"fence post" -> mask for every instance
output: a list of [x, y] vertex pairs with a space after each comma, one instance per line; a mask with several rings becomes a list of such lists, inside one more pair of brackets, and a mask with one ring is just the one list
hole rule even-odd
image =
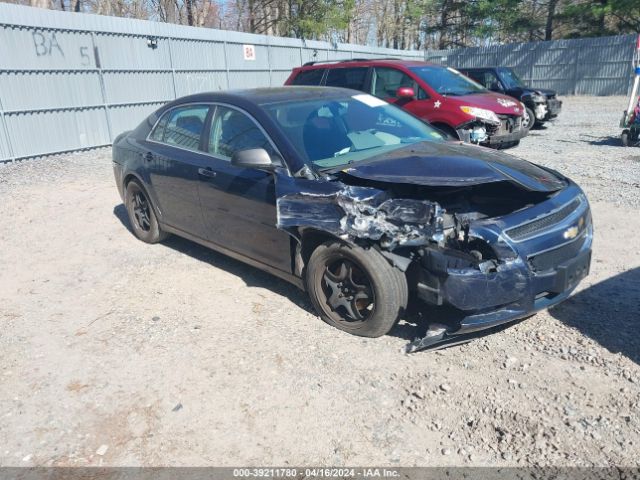
[[579, 48], [577, 48], [573, 47], [574, 53], [573, 60], [574, 58], [573, 80], [572, 95], [576, 95], [577, 94], [578, 72]]
[[271, 59], [271, 47], [270, 36], [266, 36], [267, 52], [268, 67], [269, 79], [269, 87], [272, 87], [273, 85], [272, 73], [273, 71]]
[[172, 42], [172, 38], [167, 36], [168, 46], [169, 58], [172, 76], [173, 91], [175, 100], [177, 97], [177, 91], [175, 73], [175, 66], [173, 61]]
[[227, 89], [231, 88], [230, 80], [230, 76], [228, 58], [227, 45], [228, 45], [226, 40], [224, 40], [223, 44], [223, 48], [225, 65], [226, 77], [227, 85]]
[[9, 158], [7, 159], [15, 163], [15, 156], [13, 151], [11, 139], [9, 134], [9, 130], [6, 122], [3, 105], [1, 91], [0, 89], [0, 123], [4, 133], [6, 139], [6, 143], [8, 150]]
[[106, 90], [101, 63], [99, 55], [99, 50], [95, 40], [95, 32], [91, 30], [91, 37], [94, 54], [94, 58], [95, 66], [98, 72], [101, 92], [102, 102], [106, 118], [110, 144], [114, 139], [112, 130], [111, 121], [109, 107], [107, 100]]
[[531, 52], [529, 64], [529, 75], [528, 82], [531, 86], [536, 87], [533, 83], [533, 74], [535, 66], [536, 65], [538, 56], [537, 55], [537, 45], [533, 43], [533, 48], [531, 48]]

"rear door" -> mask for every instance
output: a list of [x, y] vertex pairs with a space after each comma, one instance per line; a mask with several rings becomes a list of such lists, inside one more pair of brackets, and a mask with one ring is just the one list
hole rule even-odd
[[144, 155], [144, 162], [148, 171], [156, 205], [160, 211], [163, 222], [175, 228], [200, 237], [204, 236], [204, 229], [197, 190], [200, 169], [204, 167], [207, 161], [207, 157], [201, 149], [202, 136], [210, 109], [208, 104], [190, 104], [171, 109], [162, 116], [144, 143], [147, 150]]
[[229, 105], [218, 105], [212, 117], [210, 128], [206, 135], [206, 150], [210, 155], [208, 168], [213, 172], [209, 178], [201, 178], [198, 188], [206, 232], [206, 238], [212, 242], [285, 272], [291, 272], [290, 237], [283, 231], [276, 228], [277, 219], [274, 174], [260, 170], [234, 167], [230, 162], [232, 156], [236, 151], [253, 148], [263, 148], [274, 158], [279, 158], [277, 151], [267, 136], [254, 119], [244, 112]]
[[345, 88], [362, 91], [367, 91], [369, 67], [341, 67], [339, 68], [330, 68], [327, 73], [325, 83], [326, 86]]

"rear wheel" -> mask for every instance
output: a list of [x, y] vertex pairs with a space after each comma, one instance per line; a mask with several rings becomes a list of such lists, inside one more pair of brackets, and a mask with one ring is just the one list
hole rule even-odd
[[137, 238], [147, 243], [157, 243], [165, 239], [169, 235], [161, 230], [151, 202], [146, 192], [140, 184], [136, 180], [132, 180], [126, 185], [125, 196], [125, 204], [133, 231]]
[[630, 137], [630, 131], [625, 129], [622, 133], [621, 136], [621, 140], [622, 144], [624, 147], [628, 147], [630, 142], [629, 143]]
[[393, 326], [406, 309], [408, 294], [408, 289], [405, 275], [386, 261], [376, 249], [366, 249], [336, 241], [330, 241], [318, 246], [309, 259], [306, 275], [306, 283], [312, 303], [324, 321], [337, 328], [359, 336], [376, 337], [386, 334]]

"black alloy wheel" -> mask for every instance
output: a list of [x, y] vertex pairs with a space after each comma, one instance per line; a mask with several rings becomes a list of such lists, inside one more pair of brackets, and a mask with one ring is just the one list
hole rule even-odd
[[331, 316], [338, 322], [364, 322], [375, 310], [375, 295], [371, 285], [371, 281], [363, 271], [352, 261], [343, 257], [337, 256], [327, 262], [322, 280], [322, 291], [325, 301], [331, 312]]
[[378, 337], [387, 333], [405, 312], [408, 299], [408, 290], [406, 274], [394, 267], [374, 248], [365, 248], [335, 240], [329, 240], [316, 248], [308, 260], [305, 273], [305, 283], [311, 300], [317, 312], [325, 322], [337, 328], [359, 336]]
[[167, 234], [161, 230], [152, 204], [147, 193], [141, 185], [136, 180], [132, 180], [126, 184], [125, 195], [125, 204], [133, 231], [137, 238], [147, 243], [158, 243], [166, 238]]
[[151, 214], [148, 200], [142, 191], [139, 190], [134, 193], [133, 198], [133, 208], [134, 216], [137, 227], [146, 232], [150, 231], [151, 227], [150, 214]]

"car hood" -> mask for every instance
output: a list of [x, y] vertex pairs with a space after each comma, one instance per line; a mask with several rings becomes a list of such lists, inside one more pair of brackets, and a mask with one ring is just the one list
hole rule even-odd
[[539, 89], [535, 89], [548, 97], [552, 97], [557, 95], [556, 94], [557, 92], [555, 90], [538, 88]]
[[401, 184], [412, 184], [436, 187], [459, 187], [506, 181], [510, 182], [528, 191], [551, 192], [564, 188], [567, 184], [566, 180], [557, 174], [516, 157], [482, 147], [452, 142], [423, 142], [409, 145], [371, 159], [360, 164], [353, 164], [341, 170], [341, 174], [370, 181]]
[[491, 110], [497, 114], [508, 115], [522, 115], [523, 113], [520, 102], [509, 96], [487, 91], [486, 93], [481, 93], [458, 96], [451, 96], [445, 97], [447, 103], [454, 103], [460, 106], [466, 105]]
[[548, 97], [552, 97], [556, 95], [556, 91], [550, 89], [534, 88], [527, 88], [523, 89], [523, 94], [527, 94], [530, 95], [535, 93], [536, 94], [542, 94]]

